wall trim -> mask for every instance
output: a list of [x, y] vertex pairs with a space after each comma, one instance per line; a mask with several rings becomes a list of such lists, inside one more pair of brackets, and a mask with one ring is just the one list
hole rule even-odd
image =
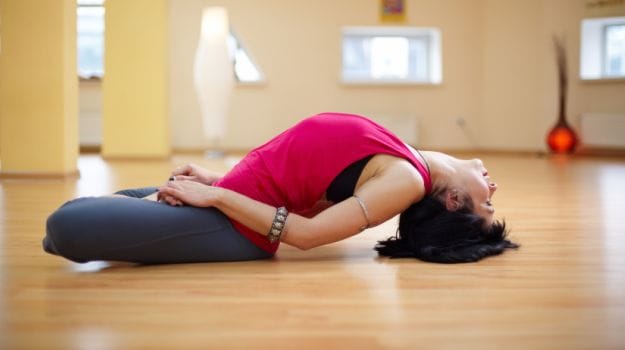
[[53, 172], [22, 171], [0, 171], [0, 179], [75, 179], [80, 178], [80, 170], [75, 170], [67, 173]]

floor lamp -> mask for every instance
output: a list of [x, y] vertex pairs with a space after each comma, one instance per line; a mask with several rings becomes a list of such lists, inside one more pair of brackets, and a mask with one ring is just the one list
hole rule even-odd
[[224, 154], [220, 149], [220, 143], [223, 139], [225, 134], [230, 101], [234, 82], [234, 74], [232, 58], [228, 48], [229, 28], [229, 23], [226, 9], [222, 7], [208, 7], [203, 10], [199, 40], [194, 63], [194, 83], [200, 106], [203, 129], [205, 137], [211, 142], [211, 148], [205, 154], [209, 157], [220, 157]]

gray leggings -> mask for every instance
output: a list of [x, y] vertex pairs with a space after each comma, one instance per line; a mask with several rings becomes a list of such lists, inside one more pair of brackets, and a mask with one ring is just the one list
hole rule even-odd
[[143, 188], [121, 191], [115, 193], [134, 198], [114, 197], [88, 197], [75, 199], [64, 204], [48, 218], [43, 247], [46, 252], [64, 257], [75, 262], [84, 262], [96, 260], [124, 261], [148, 264], [235, 261], [262, 259], [271, 258], [271, 254], [259, 248], [233, 228], [227, 217], [217, 209], [186, 206], [176, 207], [162, 203], [138, 199], [156, 192], [156, 188]]

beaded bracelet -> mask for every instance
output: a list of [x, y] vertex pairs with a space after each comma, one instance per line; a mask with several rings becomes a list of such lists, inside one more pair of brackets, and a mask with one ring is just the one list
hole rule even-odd
[[286, 219], [288, 215], [288, 210], [284, 207], [279, 207], [276, 211], [272, 224], [271, 228], [268, 234], [268, 239], [270, 243], [275, 243], [273, 242], [279, 241], [286, 223]]

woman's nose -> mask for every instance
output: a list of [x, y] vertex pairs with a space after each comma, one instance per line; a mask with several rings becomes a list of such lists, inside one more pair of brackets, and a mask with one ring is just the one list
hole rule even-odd
[[491, 193], [491, 194], [495, 192], [496, 191], [498, 187], [496, 183], [491, 182], [490, 184], [489, 182], [489, 189]]

